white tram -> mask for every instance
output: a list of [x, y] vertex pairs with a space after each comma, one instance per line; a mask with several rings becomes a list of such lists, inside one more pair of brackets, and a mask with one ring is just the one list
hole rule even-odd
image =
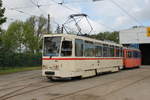
[[54, 35], [44, 35], [44, 39], [43, 56], [42, 61], [43, 59], [42, 71], [42, 75], [45, 76], [50, 79], [55, 78], [65, 78], [82, 77], [80, 78], [86, 77], [93, 76], [103, 72], [113, 72], [118, 71], [123, 68], [123, 46], [118, 44], [102, 41], [89, 38], [81, 36], [64, 34], [58, 34]]

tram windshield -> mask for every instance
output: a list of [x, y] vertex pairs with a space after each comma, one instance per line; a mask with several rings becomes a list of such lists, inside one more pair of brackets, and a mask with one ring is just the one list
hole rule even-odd
[[44, 40], [44, 56], [59, 56], [60, 47], [61, 41], [61, 37], [45, 37]]

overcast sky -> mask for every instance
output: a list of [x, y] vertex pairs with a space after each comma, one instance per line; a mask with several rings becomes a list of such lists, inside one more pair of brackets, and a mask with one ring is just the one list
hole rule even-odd
[[[53, 25], [54, 25], [56, 21], [57, 23], [62, 24], [67, 18], [70, 14], [81, 13], [85, 13], [89, 16], [89, 20], [91, 23], [94, 29], [95, 33], [99, 32], [117, 30], [127, 29], [131, 27], [136, 25], [139, 26], [139, 25], [150, 26], [150, 0], [113, 0], [122, 8], [120, 8], [114, 4], [111, 0], [106, 0], [94, 2], [91, 1], [93, 0], [63, 0], [65, 1], [64, 6], [59, 5], [55, 3], [50, 0], [31, 0], [34, 1], [28, 0], [2, 0], [3, 2], [3, 6], [7, 8], [6, 9], [5, 15], [6, 15], [8, 19], [6, 24], [3, 25], [4, 28], [7, 28], [10, 23], [15, 20], [20, 20], [24, 21], [32, 15], [40, 16], [41, 15], [47, 16], [48, 12], [51, 16]], [[41, 5], [45, 5], [40, 7], [40, 9], [39, 9], [32, 3], [34, 2], [35, 3]], [[83, 22], [82, 25], [84, 29], [85, 30], [90, 29], [84, 24], [87, 22]], [[18, 11], [12, 10], [11, 9], [16, 7]], [[59, 2], [63, 1], [61, 0], [55, 0], [53, 1]], [[124, 12], [127, 11], [127, 13]]]

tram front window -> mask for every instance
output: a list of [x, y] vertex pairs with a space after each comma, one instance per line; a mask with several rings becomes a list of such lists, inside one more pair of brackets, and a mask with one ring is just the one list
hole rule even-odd
[[61, 43], [61, 37], [45, 37], [44, 40], [44, 56], [59, 56], [60, 45]]

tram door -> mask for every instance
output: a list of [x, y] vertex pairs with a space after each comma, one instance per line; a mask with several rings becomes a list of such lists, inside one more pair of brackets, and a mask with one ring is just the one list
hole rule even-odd
[[61, 56], [72, 56], [72, 41], [68, 40], [63, 40], [65, 41], [62, 41], [61, 54]]

